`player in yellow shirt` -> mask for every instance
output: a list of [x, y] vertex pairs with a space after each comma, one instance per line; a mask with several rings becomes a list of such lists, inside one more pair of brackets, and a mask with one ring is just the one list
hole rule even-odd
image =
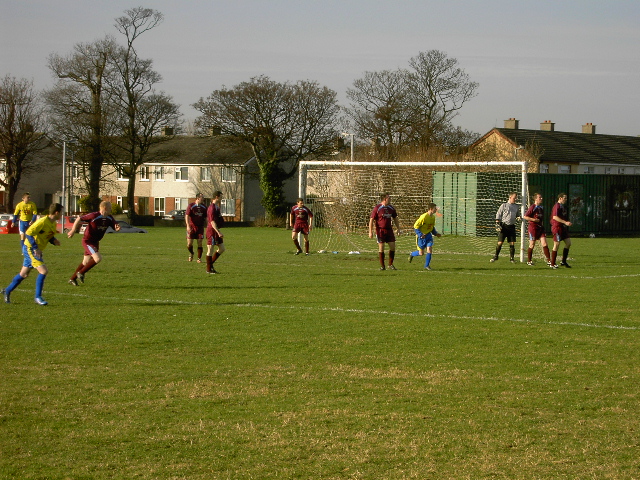
[[435, 203], [430, 203], [428, 206], [428, 211], [420, 216], [418, 220], [414, 224], [414, 230], [416, 234], [416, 244], [418, 249], [410, 253], [409, 258], [409, 262], [413, 261], [413, 257], [424, 255], [426, 250], [425, 266], [423, 267], [427, 270], [431, 270], [430, 263], [432, 255], [433, 239], [433, 235], [440, 237], [442, 236], [436, 231], [435, 226], [437, 207]]
[[42, 252], [49, 242], [59, 247], [60, 243], [55, 237], [57, 230], [57, 222], [61, 217], [63, 209], [62, 205], [57, 203], [51, 205], [49, 209], [49, 215], [42, 217], [30, 226], [25, 233], [25, 239], [23, 245], [23, 253], [24, 259], [23, 266], [19, 274], [15, 276], [11, 283], [7, 288], [2, 290], [5, 303], [10, 303], [10, 294], [29, 274], [31, 270], [35, 268], [39, 274], [36, 280], [35, 298], [35, 302], [40, 305], [47, 305], [48, 303], [42, 297], [43, 286], [48, 270], [43, 260]]
[[35, 203], [30, 201], [30, 193], [25, 192], [22, 197], [22, 201], [17, 204], [15, 209], [13, 221], [14, 225], [18, 224], [21, 242], [21, 245], [25, 238], [25, 233], [29, 226], [35, 222], [37, 218], [37, 207]]

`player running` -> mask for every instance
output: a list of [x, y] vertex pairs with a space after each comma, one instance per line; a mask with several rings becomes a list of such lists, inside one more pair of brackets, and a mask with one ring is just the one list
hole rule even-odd
[[193, 240], [197, 239], [197, 263], [201, 263], [201, 259], [203, 251], [203, 240], [205, 232], [205, 226], [207, 219], [207, 208], [204, 204], [204, 195], [198, 192], [194, 203], [189, 204], [185, 212], [185, 219], [187, 235], [187, 248], [190, 254], [187, 261], [192, 262], [194, 257]]
[[19, 229], [21, 246], [25, 239], [25, 231], [37, 220], [37, 207], [35, 203], [30, 201], [30, 193], [25, 192], [22, 197], [22, 201], [17, 204], [15, 210], [13, 220], [13, 225], [18, 225]]
[[551, 262], [550, 267], [555, 269], [559, 266], [556, 264], [557, 254], [559, 248], [560, 242], [564, 241], [565, 246], [563, 250], [560, 266], [571, 268], [567, 261], [571, 241], [568, 229], [572, 224], [569, 220], [569, 215], [566, 204], [568, 198], [565, 193], [559, 193], [557, 202], [554, 206], [551, 213], [551, 224], [554, 243], [551, 258]]
[[374, 207], [370, 215], [369, 228], [369, 237], [373, 239], [373, 228], [375, 224], [375, 229], [379, 252], [380, 270], [385, 270], [385, 258], [384, 245], [386, 242], [389, 246], [389, 270], [397, 270], [393, 264], [395, 253], [395, 236], [393, 230], [393, 224], [395, 224], [397, 231], [399, 237], [400, 229], [396, 210], [390, 203], [390, 196], [385, 193], [380, 195], [380, 203]]
[[72, 238], [78, 229], [81, 223], [86, 222], [87, 224], [82, 241], [84, 249], [84, 255], [82, 263], [78, 266], [68, 282], [71, 285], [78, 286], [78, 279], [82, 283], [84, 283], [85, 274], [102, 260], [102, 256], [99, 251], [99, 243], [105, 235], [107, 229], [110, 227], [116, 231], [120, 231], [120, 226], [111, 215], [112, 207], [111, 202], [103, 201], [100, 204], [99, 211], [77, 217], [72, 227], [68, 233], [68, 238]]
[[49, 304], [42, 297], [44, 282], [48, 273], [48, 269], [43, 260], [43, 251], [49, 243], [59, 246], [60, 242], [55, 237], [57, 230], [57, 222], [61, 217], [63, 209], [62, 205], [55, 203], [50, 206], [49, 210], [49, 214], [39, 219], [28, 228], [25, 233], [25, 239], [23, 243], [23, 255], [24, 257], [23, 266], [19, 274], [17, 274], [7, 288], [2, 290], [5, 303], [10, 303], [10, 294], [29, 274], [31, 270], [35, 268], [38, 272], [38, 276], [36, 280], [35, 297], [35, 303], [44, 306]]
[[409, 258], [409, 262], [412, 262], [413, 257], [424, 255], [426, 249], [426, 255], [424, 269], [431, 270], [430, 263], [432, 255], [432, 248], [434, 243], [433, 236], [441, 237], [441, 234], [436, 231], [435, 226], [437, 206], [434, 202], [427, 205], [428, 211], [420, 216], [414, 224], [414, 228], [416, 235], [416, 244], [418, 249], [410, 253]]
[[527, 254], [528, 258], [527, 265], [533, 266], [532, 256], [536, 241], [539, 240], [545, 256], [548, 265], [551, 265], [550, 254], [546, 239], [544, 223], [544, 214], [542, 202], [543, 198], [541, 194], [535, 192], [534, 197], [534, 203], [528, 209], [523, 218], [529, 222], [528, 225], [529, 245]]
[[308, 236], [312, 228], [313, 215], [310, 209], [304, 205], [304, 202], [302, 198], [298, 198], [296, 204], [292, 207], [290, 215], [290, 225], [292, 228], [292, 239], [297, 250], [295, 255], [299, 255], [302, 251], [300, 244], [297, 238], [298, 233], [302, 232], [304, 239], [305, 251], [305, 255], [309, 256], [309, 240]]
[[[206, 232], [207, 242], [206, 267], [206, 272], [210, 274], [218, 274], [213, 265], [220, 256], [226, 250], [223, 241], [223, 235], [220, 231], [224, 224], [224, 220], [221, 214], [220, 205], [221, 204], [222, 192], [216, 191], [212, 202], [207, 211], [207, 228]], [[212, 248], [215, 244], [217, 248], [216, 252], [212, 255]]]

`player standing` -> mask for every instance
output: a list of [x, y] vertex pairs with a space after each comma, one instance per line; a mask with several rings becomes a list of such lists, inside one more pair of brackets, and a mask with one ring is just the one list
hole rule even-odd
[[308, 235], [312, 228], [312, 223], [313, 215], [310, 209], [304, 205], [304, 202], [302, 198], [298, 198], [296, 205], [292, 207], [290, 215], [290, 225], [292, 228], [292, 239], [297, 250], [295, 255], [299, 255], [302, 251], [300, 244], [297, 238], [298, 233], [302, 232], [304, 239], [305, 251], [305, 255], [309, 255], [309, 240]]
[[564, 247], [562, 255], [562, 259], [560, 266], [571, 268], [567, 261], [571, 241], [568, 229], [572, 224], [569, 220], [569, 215], [566, 204], [568, 198], [565, 193], [559, 193], [557, 202], [554, 206], [551, 213], [551, 224], [554, 243], [551, 258], [551, 263], [550, 267], [555, 269], [559, 267], [556, 263], [557, 253], [561, 241], [564, 241]]
[[[216, 191], [212, 202], [207, 211], [207, 227], [206, 234], [207, 240], [206, 271], [210, 274], [218, 274], [213, 265], [219, 257], [225, 250], [223, 242], [223, 235], [220, 231], [224, 224], [224, 220], [221, 214], [220, 205], [222, 196], [222, 192]], [[216, 252], [212, 255], [211, 251], [214, 244], [217, 248]]]
[[82, 263], [78, 266], [68, 282], [71, 285], [78, 286], [78, 279], [82, 283], [84, 283], [85, 274], [102, 260], [102, 256], [99, 251], [99, 242], [104, 237], [106, 230], [110, 227], [116, 231], [120, 231], [120, 226], [111, 215], [112, 207], [111, 202], [106, 201], [102, 201], [99, 207], [99, 211], [77, 217], [72, 227], [68, 233], [68, 238], [72, 238], [80, 226], [81, 222], [87, 222], [82, 241], [84, 249], [84, 255]]
[[25, 239], [25, 231], [37, 220], [37, 207], [35, 203], [30, 201], [30, 193], [25, 192], [22, 197], [22, 201], [17, 204], [15, 210], [13, 220], [13, 225], [18, 224], [21, 243], [21, 246]]
[[533, 265], [532, 256], [536, 241], [539, 240], [545, 256], [547, 264], [551, 265], [550, 254], [546, 239], [544, 223], [544, 213], [542, 203], [543, 198], [541, 194], [535, 192], [534, 197], [534, 203], [528, 209], [523, 218], [528, 221], [529, 246], [527, 254], [528, 258], [527, 265], [531, 266]]
[[204, 204], [204, 195], [198, 192], [194, 203], [189, 204], [185, 212], [185, 217], [187, 236], [187, 248], [190, 254], [188, 258], [189, 262], [193, 261], [194, 252], [193, 247], [193, 240], [197, 239], [197, 250], [198, 254], [197, 259], [197, 263], [201, 263], [201, 259], [203, 251], [203, 240], [205, 232], [205, 226], [207, 218], [207, 208]]
[[420, 216], [414, 224], [414, 230], [416, 234], [416, 240], [417, 250], [410, 253], [409, 258], [410, 263], [415, 256], [420, 256], [425, 254], [424, 252], [426, 249], [426, 255], [424, 269], [431, 270], [430, 263], [432, 255], [432, 248], [434, 243], [433, 236], [441, 237], [441, 234], [436, 231], [435, 226], [437, 206], [434, 202], [427, 205], [428, 211]]
[[500, 251], [505, 239], [509, 242], [510, 250], [510, 259], [511, 263], [515, 263], [515, 252], [516, 230], [515, 224], [519, 219], [519, 211], [520, 207], [516, 204], [517, 192], [510, 192], [508, 202], [501, 204], [496, 214], [496, 230], [499, 232], [495, 255], [489, 261], [494, 262], [498, 260]]
[[49, 210], [49, 214], [39, 219], [28, 228], [25, 233], [25, 239], [23, 243], [23, 255], [24, 257], [23, 266], [19, 274], [17, 274], [7, 288], [2, 290], [5, 303], [10, 303], [10, 294], [29, 274], [31, 270], [35, 268], [39, 273], [36, 280], [35, 297], [35, 303], [43, 306], [49, 304], [42, 297], [44, 282], [48, 273], [48, 269], [44, 262], [42, 253], [45, 247], [50, 243], [59, 247], [60, 243], [55, 237], [57, 230], [57, 222], [61, 217], [63, 209], [62, 205], [55, 203], [50, 206]]
[[395, 236], [393, 230], [393, 224], [395, 224], [398, 235], [400, 235], [400, 228], [396, 210], [390, 203], [390, 196], [385, 193], [380, 195], [380, 203], [374, 207], [370, 215], [369, 228], [369, 238], [373, 238], [373, 228], [375, 224], [376, 237], [378, 245], [378, 250], [380, 265], [380, 270], [385, 270], [385, 260], [384, 243], [389, 244], [389, 269], [396, 270], [393, 264], [395, 253]]

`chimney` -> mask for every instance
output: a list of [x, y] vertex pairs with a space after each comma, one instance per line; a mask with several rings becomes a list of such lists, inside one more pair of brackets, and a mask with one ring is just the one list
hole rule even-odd
[[167, 126], [165, 126], [161, 128], [161, 135], [164, 136], [172, 136], [174, 135], [174, 131], [173, 127]]
[[586, 123], [586, 124], [582, 126], [582, 133], [589, 134], [595, 134], [596, 132], [596, 125], [594, 125], [591, 123]]
[[555, 123], [550, 120], [545, 120], [544, 122], [540, 123], [540, 130], [543, 131], [548, 131], [553, 132], [555, 128]]
[[519, 128], [519, 121], [514, 118], [510, 118], [506, 120], [504, 120], [504, 128], [507, 129], [513, 129], [518, 130]]

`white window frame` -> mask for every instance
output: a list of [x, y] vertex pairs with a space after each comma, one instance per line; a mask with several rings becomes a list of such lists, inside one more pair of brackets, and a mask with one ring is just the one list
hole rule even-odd
[[584, 166], [584, 174], [594, 174], [595, 172], [595, 167], [593, 166]]
[[605, 167], [605, 174], [611, 174], [612, 172], [612, 167]]
[[150, 180], [150, 167], [148, 166], [141, 166], [139, 171], [140, 177], [140, 181], [143, 182], [149, 182]]
[[211, 168], [209, 167], [201, 167], [200, 170], [200, 181], [205, 182], [210, 182], [212, 178], [211, 172]]
[[618, 170], [618, 174], [620, 174], [624, 175], [626, 171], [625, 167], [619, 167]]
[[231, 166], [224, 166], [222, 167], [221, 168], [221, 181], [227, 183], [236, 183], [237, 181], [237, 172], [235, 168]]
[[[570, 174], [571, 172], [571, 166], [569, 165], [558, 165], [558, 173], [561, 174]], [[565, 170], [569, 169], [568, 170], [568, 171]]]
[[165, 181], [165, 172], [164, 167], [160, 166], [161, 167], [156, 167], [154, 171], [154, 177], [155, 181]]
[[189, 180], [189, 167], [175, 167], [175, 181], [180, 182], [188, 182]]
[[155, 197], [154, 200], [154, 215], [162, 217], [165, 213], [166, 203], [166, 201], [164, 197]]
[[539, 167], [540, 173], [548, 173], [549, 171], [549, 165], [547, 164], [540, 164]]
[[235, 217], [236, 211], [236, 200], [234, 199], [222, 198], [220, 207], [221, 215], [224, 216]]
[[189, 203], [189, 199], [188, 198], [180, 197], [175, 197], [174, 206], [175, 206], [174, 210], [186, 210], [187, 207]]

